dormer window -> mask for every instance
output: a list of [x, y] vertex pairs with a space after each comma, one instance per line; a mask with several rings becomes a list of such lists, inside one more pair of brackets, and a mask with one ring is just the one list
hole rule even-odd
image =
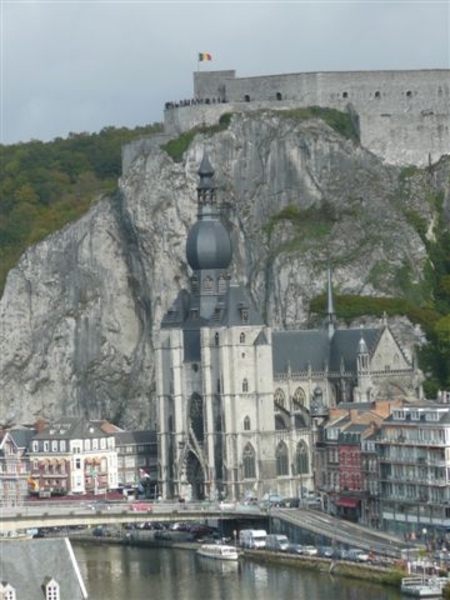
[[249, 320], [249, 308], [243, 304], [241, 304], [243, 303], [239, 304], [239, 312], [242, 324], [247, 324]]
[[203, 286], [204, 292], [209, 293], [213, 293], [214, 289], [214, 282], [213, 278], [208, 276], [204, 279]]
[[17, 598], [15, 589], [11, 584], [7, 583], [4, 584], [0, 583], [0, 597], [5, 600], [16, 600], [16, 597]]
[[221, 295], [225, 294], [227, 290], [227, 282], [226, 278], [222, 275], [221, 275], [218, 280], [218, 293]]
[[58, 582], [53, 579], [51, 579], [45, 586], [45, 600], [60, 600], [60, 587], [58, 583]]

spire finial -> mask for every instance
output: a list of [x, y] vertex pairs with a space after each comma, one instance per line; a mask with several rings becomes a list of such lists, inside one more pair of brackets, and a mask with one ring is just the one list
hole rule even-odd
[[333, 294], [332, 284], [331, 271], [330, 267], [328, 267], [327, 272], [327, 302], [326, 323], [328, 331], [328, 335], [330, 339], [332, 338], [335, 330], [336, 315], [335, 314]]

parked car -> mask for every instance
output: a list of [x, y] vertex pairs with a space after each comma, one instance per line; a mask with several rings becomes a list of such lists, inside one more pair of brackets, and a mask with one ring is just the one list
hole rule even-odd
[[368, 553], [360, 549], [356, 548], [352, 548], [348, 550], [348, 559], [357, 562], [368, 562], [370, 558]]
[[289, 508], [299, 508], [300, 504], [300, 499], [296, 497], [293, 497], [289, 498], [285, 498], [281, 499], [280, 503], [280, 507]]
[[275, 493], [267, 493], [263, 496], [261, 504], [261, 508], [267, 508], [272, 506], [276, 506], [276, 507], [280, 506], [281, 500], [281, 498], [279, 494]]
[[311, 545], [291, 544], [288, 551], [291, 552], [307, 556], [317, 556], [318, 552], [317, 548]]
[[99, 511], [110, 510], [111, 508], [111, 504], [105, 501], [98, 501], [97, 502], [93, 502], [93, 503], [88, 505], [88, 508], [95, 511]]
[[266, 541], [265, 548], [266, 550], [287, 552], [289, 548], [289, 540], [286, 535], [278, 534], [270, 534], [266, 536]]
[[329, 558], [333, 558], [335, 555], [335, 550], [333, 547], [329, 546], [320, 546], [318, 549], [318, 554], [320, 557]]
[[311, 545], [304, 545], [303, 548], [302, 554], [310, 556], [317, 556], [318, 552], [318, 549], [315, 547]]
[[251, 506], [257, 506], [259, 503], [259, 501], [257, 497], [251, 496], [247, 496], [244, 500], [244, 505]]
[[288, 552], [296, 554], [302, 554], [303, 552], [303, 547], [301, 544], [293, 543], [291, 544], [290, 544], [288, 548]]

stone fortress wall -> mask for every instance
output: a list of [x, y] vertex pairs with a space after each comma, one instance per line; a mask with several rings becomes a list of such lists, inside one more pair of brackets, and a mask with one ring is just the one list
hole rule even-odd
[[197, 125], [211, 125], [217, 123], [221, 114], [228, 112], [249, 111], [264, 108], [283, 110], [298, 107], [318, 106], [333, 108], [343, 111], [352, 110], [358, 114], [361, 144], [391, 164], [425, 166], [438, 160], [442, 156], [450, 153], [450, 70], [437, 70], [300, 73], [238, 78], [233, 71], [194, 72], [194, 100], [165, 107], [165, 133], [173, 137]]

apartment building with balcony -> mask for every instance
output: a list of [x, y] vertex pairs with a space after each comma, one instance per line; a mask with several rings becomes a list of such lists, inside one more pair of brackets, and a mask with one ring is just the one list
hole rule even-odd
[[35, 431], [25, 427], [16, 427], [0, 432], [0, 507], [20, 506], [28, 495], [29, 460], [27, 451], [30, 440]]
[[67, 416], [41, 427], [31, 442], [29, 451], [30, 467], [30, 490], [42, 496], [92, 493], [102, 493], [118, 487], [117, 456], [114, 433], [106, 433], [102, 428], [102, 421], [90, 421], [80, 417], [71, 417]]
[[402, 399], [395, 400], [381, 400], [368, 403], [347, 403], [330, 410], [329, 417], [318, 426], [315, 453], [315, 489], [322, 494], [324, 508], [331, 514], [376, 527], [381, 527], [379, 503], [379, 481], [376, 439], [377, 431], [384, 419], [390, 415], [393, 407], [402, 405]]
[[437, 542], [446, 539], [450, 524], [450, 404], [419, 402], [393, 409], [391, 416], [383, 422], [377, 442], [380, 467], [380, 496], [381, 510], [384, 528], [396, 534], [403, 534], [407, 540], [423, 535], [426, 542]]

